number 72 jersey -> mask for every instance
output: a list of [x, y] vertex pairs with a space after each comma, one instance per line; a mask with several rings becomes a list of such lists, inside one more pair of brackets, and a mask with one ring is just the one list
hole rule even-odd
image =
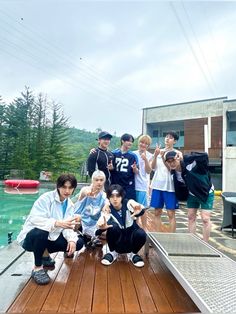
[[113, 163], [114, 169], [112, 172], [112, 184], [118, 184], [125, 188], [125, 187], [130, 186], [128, 187], [134, 186], [134, 178], [135, 174], [134, 174], [132, 166], [135, 162], [138, 167], [138, 159], [136, 155], [131, 151], [126, 152], [122, 153], [120, 149], [117, 149], [113, 151], [112, 152], [114, 156], [114, 161]]

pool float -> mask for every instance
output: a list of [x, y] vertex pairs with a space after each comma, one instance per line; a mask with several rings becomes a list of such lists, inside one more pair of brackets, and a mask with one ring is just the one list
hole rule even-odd
[[35, 188], [39, 186], [40, 182], [36, 180], [32, 180], [18, 179], [8, 179], [10, 180], [5, 180], [4, 183], [7, 186], [15, 188]]

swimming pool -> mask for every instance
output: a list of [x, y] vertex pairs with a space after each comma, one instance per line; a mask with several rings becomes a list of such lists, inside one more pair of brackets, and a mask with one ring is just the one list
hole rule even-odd
[[4, 192], [4, 186], [0, 186], [0, 249], [8, 244], [8, 233], [12, 231], [12, 240], [15, 240], [34, 202], [40, 195], [49, 190], [48, 188], [40, 188], [36, 194], [24, 194], [20, 191], [15, 190], [15, 194], [8, 193]]

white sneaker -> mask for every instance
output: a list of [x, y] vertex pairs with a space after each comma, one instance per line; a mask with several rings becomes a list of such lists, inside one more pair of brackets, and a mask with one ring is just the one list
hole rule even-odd
[[102, 264], [108, 266], [112, 264], [117, 258], [118, 254], [118, 253], [114, 251], [112, 252], [106, 253], [103, 257], [101, 261]]
[[131, 253], [129, 253], [128, 258], [132, 263], [135, 267], [142, 267], [144, 266], [144, 262], [142, 258], [137, 254]]

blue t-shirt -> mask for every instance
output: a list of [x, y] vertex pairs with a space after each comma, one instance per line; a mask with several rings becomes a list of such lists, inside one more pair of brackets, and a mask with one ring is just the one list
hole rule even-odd
[[101, 192], [95, 197], [89, 197], [89, 196], [84, 198], [80, 201], [75, 202], [75, 214], [77, 214], [81, 215], [82, 221], [85, 226], [95, 226], [101, 214], [101, 210], [105, 204], [106, 196], [105, 192]]
[[133, 171], [132, 165], [135, 163], [138, 165], [138, 159], [136, 155], [131, 151], [126, 152], [122, 153], [120, 149], [117, 149], [113, 151], [112, 152], [114, 156], [114, 169], [112, 172], [112, 184], [118, 184], [122, 186], [123, 187], [134, 187], [135, 182], [134, 179], [135, 175]]

